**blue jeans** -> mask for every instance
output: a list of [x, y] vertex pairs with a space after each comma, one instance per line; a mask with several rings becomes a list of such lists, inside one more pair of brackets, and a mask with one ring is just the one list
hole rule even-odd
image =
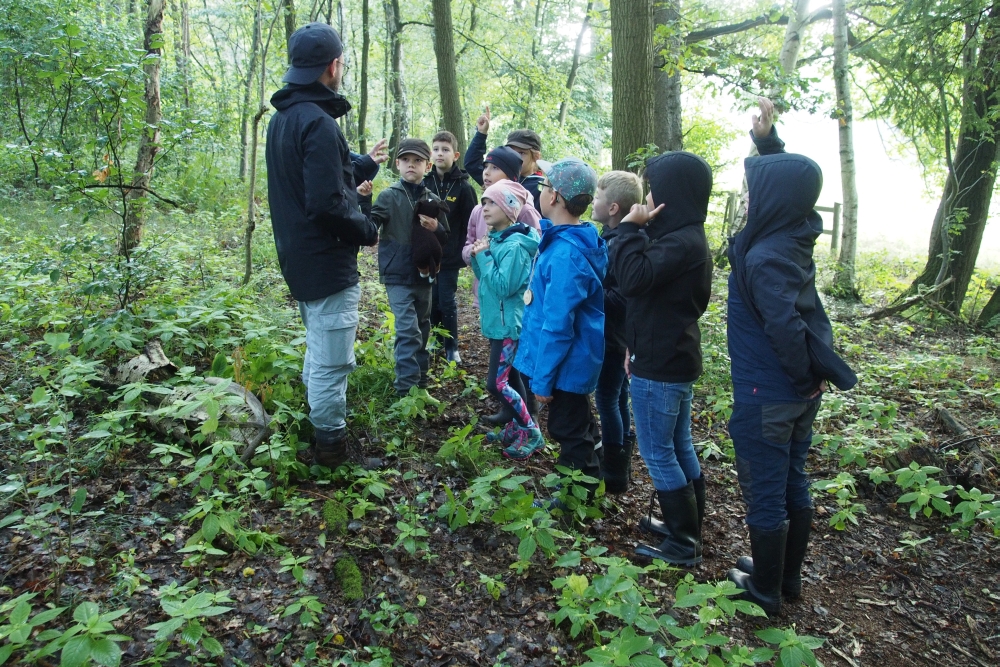
[[638, 446], [656, 490], [661, 491], [673, 491], [684, 487], [688, 482], [701, 476], [700, 464], [693, 448], [690, 426], [691, 419], [692, 383], [672, 383], [649, 380], [633, 375], [631, 382], [632, 405], [635, 417], [635, 424]]
[[331, 431], [343, 428], [346, 424], [346, 395], [348, 374], [355, 368], [354, 344], [358, 320], [358, 304], [361, 290], [358, 284], [319, 300], [298, 303], [300, 315], [306, 328], [306, 350], [303, 366], [302, 379], [307, 391], [307, 397], [310, 409], [310, 420], [316, 429]]
[[812, 438], [812, 425], [820, 405], [820, 400], [802, 402], [761, 405], [735, 402], [729, 425], [729, 431], [734, 443], [738, 479], [747, 509], [746, 524], [762, 530], [778, 529], [790, 512], [810, 507], [809, 479], [805, 471], [805, 464]]
[[390, 285], [386, 286], [389, 304], [395, 320], [395, 376], [394, 387], [399, 394], [407, 394], [411, 387], [425, 384], [429, 365], [429, 356], [426, 348], [430, 331], [430, 319], [432, 290], [430, 284], [412, 285]]
[[458, 285], [459, 269], [442, 269], [438, 274], [432, 290], [432, 311], [431, 318], [433, 326], [439, 326], [449, 332], [450, 337], [444, 340], [443, 345], [446, 352], [451, 352], [457, 350], [458, 334], [458, 314], [456, 296]]
[[602, 440], [605, 444], [620, 445], [624, 444], [624, 438], [631, 430], [631, 420], [629, 410], [629, 384], [624, 367], [624, 351], [620, 352], [606, 347], [604, 360], [595, 393], [595, 403], [600, 419], [602, 435]]

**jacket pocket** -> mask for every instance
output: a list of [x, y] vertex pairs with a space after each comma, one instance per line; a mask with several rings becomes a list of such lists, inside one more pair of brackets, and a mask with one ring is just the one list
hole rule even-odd
[[384, 278], [392, 277], [397, 278], [410, 278], [410, 270], [411, 262], [409, 248], [392, 239], [382, 239], [379, 243], [379, 273]]

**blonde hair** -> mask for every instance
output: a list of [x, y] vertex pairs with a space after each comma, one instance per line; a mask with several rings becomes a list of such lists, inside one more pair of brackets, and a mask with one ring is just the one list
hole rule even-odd
[[605, 173], [598, 181], [597, 187], [603, 190], [608, 204], [617, 203], [621, 211], [627, 213], [634, 204], [642, 203], [643, 197], [643, 187], [641, 179], [635, 174], [627, 171], [616, 170]]

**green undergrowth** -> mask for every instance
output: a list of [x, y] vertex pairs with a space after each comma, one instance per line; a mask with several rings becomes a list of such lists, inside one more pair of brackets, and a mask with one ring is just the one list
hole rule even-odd
[[[276, 630], [288, 619], [296, 624], [267, 658], [302, 665], [394, 664], [391, 648], [419, 634], [427, 599], [389, 596], [380, 581], [366, 582], [357, 562], [382, 548], [411, 563], [439, 559], [434, 532], [485, 530], [510, 542], [514, 556], [463, 585], [483, 605], [501, 604], [508, 586], [530, 575], [548, 577], [554, 594], [549, 619], [592, 665], [812, 665], [822, 641], [780, 626], [760, 630], [754, 646], [739, 645], [726, 628], [762, 613], [727, 582], [703, 582], [658, 563], [642, 566], [610, 554], [581, 528], [609, 507], [600, 487], [597, 502], [587, 503], [586, 486], [598, 482], [563, 468], [537, 478], [505, 464], [474, 429], [474, 412], [434, 397], [435, 384], [454, 383], [471, 402], [484, 396], [480, 381], [456, 366], [436, 365], [431, 389], [398, 398], [392, 388], [392, 320], [370, 253], [362, 253], [362, 317], [349, 389], [353, 433], [390, 462], [383, 470], [311, 468], [302, 455], [311, 434], [300, 373], [305, 334], [279, 273], [268, 228], [259, 228], [253, 246], [255, 277], [242, 288], [242, 251], [233, 241], [234, 220], [223, 234], [178, 215], [155, 218], [147, 227], [144, 245], [127, 265], [116, 256], [112, 231], [71, 211], [50, 211], [27, 226], [0, 216], [0, 468], [0, 536], [36, 546], [47, 578], [41, 595], [0, 587], [0, 661], [40, 664], [59, 653], [64, 664], [118, 665], [126, 643], [139, 641], [143, 664], [165, 664], [178, 657], [195, 664], [213, 664], [225, 649], [215, 618], [231, 618], [241, 611], [213, 576], [234, 558], [247, 559], [244, 578], [270, 567], [291, 595], [273, 608]], [[900, 453], [933, 441], [924, 414], [941, 407], [962, 414], [976, 428], [996, 428], [1000, 396], [998, 340], [972, 331], [941, 338], [920, 322], [845, 320], [835, 326], [838, 346], [862, 378], [857, 390], [824, 399], [814, 438], [815, 454], [836, 476], [816, 483], [817, 502], [834, 507], [829, 525], [850, 532], [866, 511], [858, 490], [863, 486], [895, 497], [899, 511], [921, 519], [923, 530], [953, 532], [953, 538], [996, 530], [1000, 507], [989, 489], [965, 488], [946, 476], [962, 452], [943, 448], [943, 466], [914, 463], [893, 468]], [[700, 455], [732, 473], [733, 451], [724, 426], [733, 409], [725, 338], [724, 275], [702, 327], [706, 371], [697, 386], [696, 415]], [[173, 515], [139, 517], [146, 535], [175, 556], [187, 577], [155, 588], [132, 554], [109, 548], [135, 527], [128, 490], [96, 497], [98, 483], [128, 468], [148, 479], [152, 496], [185, 500]], [[229, 378], [256, 395], [272, 418], [269, 435], [246, 464], [231, 410], [241, 402], [208, 379]], [[178, 368], [170, 377], [141, 379], [115, 387], [112, 371], [155, 339]], [[347, 604], [379, 639], [360, 648], [325, 627]], [[862, 284], [890, 295], [903, 287], [901, 264], [889, 271], [863, 271]], [[309, 572], [329, 551], [343, 599], [330, 599]], [[371, 544], [351, 532], [351, 523], [386, 525], [395, 543]], [[283, 520], [314, 524], [315, 546], [288, 539]], [[460, 417], [446, 437], [428, 439], [428, 423], [448, 411]], [[125, 636], [114, 628], [153, 606], [158, 615]], [[103, 595], [80, 587], [79, 571], [112, 582]], [[261, 522], [261, 507], [279, 508], [282, 522]], [[538, 497], [559, 498], [561, 510], [533, 507]], [[254, 623], [247, 631], [261, 634], [272, 630]]]

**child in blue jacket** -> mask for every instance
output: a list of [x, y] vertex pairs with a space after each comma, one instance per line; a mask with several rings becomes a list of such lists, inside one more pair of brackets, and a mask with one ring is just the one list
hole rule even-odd
[[543, 233], [528, 289], [524, 294], [525, 308], [520, 346], [515, 366], [526, 378], [539, 403], [548, 404], [548, 433], [560, 446], [558, 463], [595, 478], [600, 478], [600, 463], [595, 451], [597, 429], [588, 396], [596, 387], [604, 356], [604, 296], [602, 283], [607, 267], [607, 248], [594, 226], [579, 220], [593, 199], [597, 182], [597, 174], [581, 160], [570, 158], [542, 167], [546, 178], [540, 185]]
[[538, 233], [523, 223], [516, 222], [522, 208], [529, 204], [530, 194], [523, 188], [507, 180], [486, 188], [482, 197], [482, 218], [490, 230], [487, 237], [477, 240], [471, 249], [471, 266], [479, 282], [480, 313], [482, 332], [490, 343], [490, 359], [486, 390], [499, 401], [506, 425], [499, 434], [489, 434], [488, 440], [505, 444], [504, 457], [520, 461], [527, 460], [533, 453], [544, 446], [544, 439], [524, 400], [526, 393], [519, 373], [512, 366], [517, 351], [524, 307], [523, 295], [527, 286], [531, 267], [539, 242]]

